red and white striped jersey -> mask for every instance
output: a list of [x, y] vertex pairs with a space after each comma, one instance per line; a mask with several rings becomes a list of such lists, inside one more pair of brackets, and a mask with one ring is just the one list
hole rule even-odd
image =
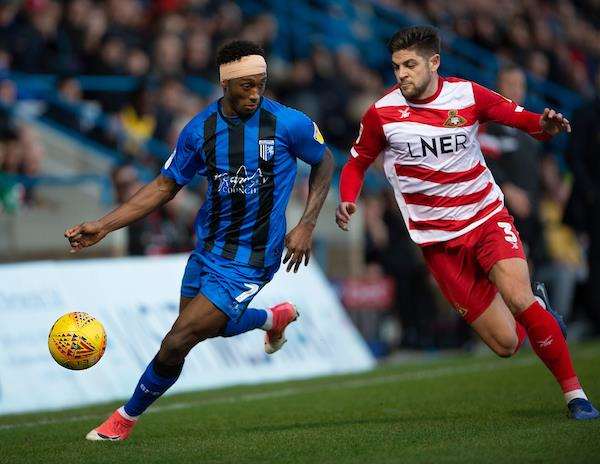
[[436, 94], [424, 100], [407, 101], [397, 86], [372, 105], [363, 117], [358, 138], [351, 150], [351, 156], [342, 171], [340, 182], [341, 201], [354, 202], [360, 191], [366, 169], [383, 152], [385, 173], [394, 190], [396, 199], [411, 237], [417, 243], [423, 245], [453, 239], [477, 227], [503, 208], [503, 195], [486, 165], [477, 137], [479, 123], [493, 121], [521, 129], [538, 139], [543, 140], [551, 137], [542, 130], [539, 122], [541, 115], [527, 111], [508, 99], [476, 83], [455, 78], [439, 78]]

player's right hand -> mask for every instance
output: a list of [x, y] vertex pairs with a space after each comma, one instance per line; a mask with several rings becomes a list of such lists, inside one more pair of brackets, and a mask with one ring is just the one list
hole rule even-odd
[[349, 230], [349, 223], [351, 215], [354, 214], [357, 209], [356, 204], [351, 202], [341, 202], [338, 206], [336, 210], [336, 223], [342, 230], [347, 231]]
[[549, 108], [545, 108], [544, 112], [540, 118], [540, 124], [543, 130], [550, 135], [554, 136], [563, 131], [570, 133], [572, 129], [569, 120], [560, 113], [554, 110]]
[[69, 241], [71, 248], [70, 252], [74, 253], [82, 249], [93, 245], [101, 240], [107, 235], [108, 231], [104, 229], [99, 221], [92, 221], [83, 223], [66, 230], [64, 235]]

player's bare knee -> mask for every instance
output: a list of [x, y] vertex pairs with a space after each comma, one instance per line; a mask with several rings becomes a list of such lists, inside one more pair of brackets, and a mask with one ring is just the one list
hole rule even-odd
[[515, 353], [516, 349], [516, 345], [513, 346], [509, 345], [503, 345], [497, 344], [492, 348], [495, 354], [502, 358], [509, 358]]
[[523, 311], [529, 307], [534, 300], [534, 296], [528, 284], [527, 286], [515, 286], [508, 292], [503, 293], [503, 298], [509, 308], [513, 314], [517, 314]]
[[502, 334], [494, 337], [495, 344], [493, 350], [499, 357], [506, 358], [511, 357], [516, 351], [518, 344], [518, 339], [516, 334]]
[[527, 309], [535, 300], [535, 299], [532, 294], [530, 294], [524, 293], [521, 298], [513, 304], [513, 308], [512, 310], [513, 314], [517, 314]]
[[187, 352], [185, 340], [182, 334], [171, 331], [166, 335], [161, 344], [160, 355], [161, 360], [171, 364], [178, 364], [183, 361]]

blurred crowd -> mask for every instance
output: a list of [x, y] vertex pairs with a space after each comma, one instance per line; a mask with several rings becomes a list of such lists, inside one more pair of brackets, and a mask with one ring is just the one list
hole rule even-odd
[[[145, 143], [153, 139], [172, 147], [182, 126], [211, 99], [218, 95], [218, 88], [204, 85], [202, 95], [186, 86], [191, 78], [201, 78], [203, 83], [216, 83], [215, 52], [222, 43], [235, 37], [258, 41], [269, 52], [274, 51], [279, 27], [276, 15], [264, 13], [248, 18], [235, 2], [214, 0], [69, 0], [16, 0], [0, 4], [0, 69], [57, 75], [55, 98], [49, 98], [49, 115], [78, 130], [151, 166], [156, 166], [161, 146], [154, 150]], [[590, 97], [594, 92], [593, 75], [599, 61], [598, 18], [590, 8], [593, 2], [521, 0], [467, 0], [443, 1], [386, 0], [377, 2], [455, 33], [526, 69], [533, 78], [557, 82]], [[386, 59], [375, 70], [367, 68], [357, 49], [351, 43], [339, 43], [336, 49], [325, 48], [315, 39], [309, 49], [285, 61], [272, 53], [270, 57], [269, 95], [305, 111], [319, 123], [330, 144], [345, 150], [351, 142], [362, 112], [385, 88], [381, 74], [390, 67]], [[140, 79], [136, 87], [125, 90], [116, 86], [113, 91], [82, 90], [78, 75], [132, 76]], [[354, 7], [360, 11], [372, 8], [372, 2], [357, 1]], [[314, 6], [332, 9], [334, 4], [314, 0]]]
[[600, 62], [600, 44], [599, 38], [600, 18], [600, 8], [597, 1], [575, 0], [452, 0], [380, 0], [381, 3], [432, 23], [443, 29], [451, 31], [493, 52], [501, 58], [518, 64], [540, 80], [549, 80], [571, 88], [585, 96], [591, 97], [594, 92], [594, 74]]
[[[351, 42], [328, 48], [315, 39], [301, 55], [282, 57], [277, 53], [278, 17], [266, 12], [248, 18], [233, 1], [203, 0], [69, 0], [15, 0], [0, 3], [0, 104], [27, 97], [10, 80], [10, 71], [56, 75], [55, 91], [45, 97], [44, 117], [84, 134], [124, 154], [127, 161], [113, 170], [112, 177], [117, 202], [125, 201], [141, 184], [135, 165], [157, 170], [185, 123], [220, 93], [214, 57], [218, 46], [234, 37], [256, 41], [269, 53], [269, 82], [267, 95], [306, 112], [318, 123], [329, 144], [345, 153], [357, 135], [359, 121], [365, 109], [383, 93], [390, 69], [387, 60], [371, 69]], [[506, 63], [514, 63], [500, 72], [497, 90], [517, 101], [523, 101], [527, 92], [524, 71], [529, 72], [529, 79], [550, 80], [574, 90], [590, 102], [575, 115], [574, 130], [566, 157], [510, 129], [492, 125], [482, 129], [481, 144], [528, 250], [535, 276], [548, 282], [555, 305], [569, 317], [592, 321], [592, 329], [600, 334], [600, 171], [597, 159], [600, 79], [595, 79], [600, 53], [598, 5], [595, 1], [492, 0], [382, 0], [353, 2], [358, 10], [369, 11], [375, 2], [453, 32], [497, 54]], [[394, 200], [375, 165], [363, 189], [366, 232], [365, 270], [342, 285], [342, 296], [368, 338], [388, 345], [427, 348], [468, 344], [467, 330], [441, 297], [416, 248], [409, 240]], [[183, 197], [130, 228], [129, 252], [133, 254], [163, 253], [186, 250], [193, 246], [190, 201]], [[32, 148], [32, 131], [2, 128], [0, 143], [0, 164], [2, 172], [38, 173], [40, 153]], [[115, 86], [112, 90], [84, 89], [80, 75], [136, 77], [135, 86]], [[306, 4], [331, 7], [334, 3], [312, 0]], [[15, 186], [10, 194], [27, 198], [25, 190], [15, 194]], [[377, 317], [366, 316], [365, 308]]]
[[[189, 77], [216, 84], [217, 71], [214, 61], [215, 52], [222, 43], [235, 37], [260, 42], [269, 53], [277, 34], [277, 20], [272, 14], [264, 14], [248, 19], [234, 2], [205, 0], [185, 2], [172, 1], [110, 0], [103, 2], [76, 0], [61, 2], [50, 0], [10, 2], [0, 4], [0, 73], [10, 70], [31, 73], [49, 73], [57, 76], [55, 95], [48, 99], [48, 116], [95, 139], [121, 151], [147, 165], [156, 167], [158, 162], [147, 142], [154, 139], [172, 147], [179, 132], [185, 123], [219, 93], [218, 87], [204, 86], [202, 96], [185, 85]], [[348, 45], [334, 52], [317, 44], [307, 58], [290, 63], [271, 55], [270, 66], [269, 95], [301, 108], [318, 121], [332, 146], [345, 147], [352, 141], [357, 123], [366, 105], [384, 90], [383, 81], [377, 73], [365, 67], [355, 49]], [[139, 78], [139, 84], [133, 90], [83, 91], [78, 75], [130, 76]]]

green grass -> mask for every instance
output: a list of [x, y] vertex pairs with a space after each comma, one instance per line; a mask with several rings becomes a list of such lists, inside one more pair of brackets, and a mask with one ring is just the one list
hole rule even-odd
[[[578, 422], [566, 420], [564, 403], [558, 386], [529, 350], [512, 359], [504, 360], [486, 356], [466, 356], [382, 367], [365, 374], [256, 386], [248, 386], [173, 396], [161, 399], [142, 419], [129, 440], [123, 443], [87, 442], [83, 436], [120, 404], [114, 403], [61, 412], [0, 417], [0, 463], [162, 463], [437, 463], [600, 463], [600, 421]], [[576, 366], [589, 396], [600, 402], [600, 343], [577, 346], [573, 351]]]

